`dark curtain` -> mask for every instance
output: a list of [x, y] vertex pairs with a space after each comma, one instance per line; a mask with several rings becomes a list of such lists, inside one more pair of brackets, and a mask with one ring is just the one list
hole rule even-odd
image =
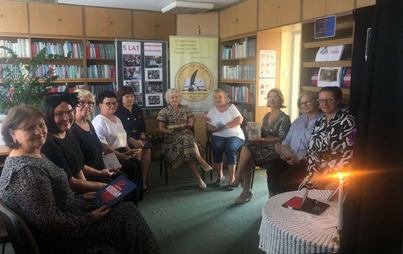
[[[356, 26], [353, 55], [351, 93], [350, 97], [351, 111], [357, 118], [357, 130], [352, 167], [354, 172], [349, 187], [345, 202], [343, 235], [341, 245], [341, 253], [402, 253], [403, 237], [402, 233], [403, 207], [403, 66], [403, 0], [378, 0], [374, 10], [363, 12], [359, 9], [354, 11]], [[372, 29], [367, 62], [363, 61], [363, 33], [360, 29], [371, 14], [373, 15]], [[360, 50], [354, 47], [360, 45]]]

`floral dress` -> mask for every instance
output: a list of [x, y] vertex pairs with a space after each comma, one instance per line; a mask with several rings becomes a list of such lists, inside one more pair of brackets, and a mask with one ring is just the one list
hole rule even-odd
[[[261, 136], [264, 138], [276, 138], [276, 143], [281, 143], [285, 138], [291, 126], [291, 122], [289, 116], [282, 112], [271, 122], [269, 124], [269, 118], [270, 112], [264, 116], [263, 121], [261, 132]], [[266, 166], [270, 163], [275, 159], [280, 157], [275, 150], [275, 146], [272, 144], [256, 142], [247, 140], [244, 145], [251, 152], [255, 165], [260, 166]]]
[[[203, 158], [204, 156], [204, 149], [202, 149], [201, 145], [196, 142], [191, 131], [188, 131], [184, 134], [164, 135], [164, 142], [162, 145], [162, 153], [165, 157], [168, 163], [171, 168], [177, 168], [185, 162], [193, 160], [196, 160], [196, 156], [194, 146], [195, 141], [197, 145]], [[157, 118], [160, 122], [164, 122], [166, 124], [166, 128], [169, 129], [173, 126], [185, 126], [187, 123], [189, 118], [193, 118], [193, 114], [190, 109], [188, 105], [179, 105], [179, 109], [177, 113], [170, 105], [160, 111]]]

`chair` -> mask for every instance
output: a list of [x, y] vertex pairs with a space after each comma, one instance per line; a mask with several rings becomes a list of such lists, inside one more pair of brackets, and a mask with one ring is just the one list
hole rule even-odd
[[[165, 176], [165, 183], [168, 184], [168, 164], [165, 159], [165, 158], [161, 151], [160, 162], [160, 175], [162, 175], [163, 170], [162, 170], [164, 166]], [[196, 120], [197, 119], [194, 119], [193, 125], [191, 129], [191, 130], [194, 136], [195, 133], [194, 127]], [[204, 182], [205, 178], [204, 170], [200, 170], [202, 171], [202, 178]], [[212, 181], [212, 171], [210, 171], [210, 177]], [[162, 132], [162, 138], [164, 141], [164, 135]], [[210, 160], [211, 162], [211, 157]]]
[[10, 238], [7, 233], [5, 226], [1, 219], [0, 220], [0, 244], [2, 244], [2, 254], [6, 253], [5, 252], [5, 248], [6, 244], [11, 242]]
[[5, 203], [0, 199], [0, 210], [1, 218], [6, 227], [8, 235], [11, 240], [12, 245], [16, 254], [31, 253], [36, 254], [40, 252], [35, 240], [32, 235], [28, 227], [22, 219], [18, 215], [5, 205]]

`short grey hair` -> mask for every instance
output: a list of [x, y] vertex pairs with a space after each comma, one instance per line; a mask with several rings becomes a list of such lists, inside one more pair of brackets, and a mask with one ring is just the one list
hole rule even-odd
[[74, 93], [77, 93], [77, 97], [80, 98], [85, 96], [90, 95], [92, 101], [95, 103], [95, 96], [88, 90], [82, 89], [78, 89], [74, 91], [76, 92]]
[[176, 93], [180, 95], [180, 93], [178, 89], [176, 88], [171, 88], [167, 90], [165, 94], [165, 99], [167, 103], [167, 104], [171, 104], [169, 103], [169, 99], [173, 94], [177, 94]]
[[302, 92], [299, 96], [297, 101], [297, 105], [300, 111], [302, 111], [301, 104], [301, 98], [305, 95], [309, 96], [310, 97], [314, 100], [315, 103], [319, 103], [317, 102], [318, 98], [318, 93], [310, 91], [306, 91]]

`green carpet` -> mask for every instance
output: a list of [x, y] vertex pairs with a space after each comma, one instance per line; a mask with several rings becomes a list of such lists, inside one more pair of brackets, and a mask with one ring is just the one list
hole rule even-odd
[[[213, 173], [213, 181], [210, 181], [209, 174], [206, 174], [207, 189], [203, 190], [199, 189], [191, 171], [186, 166], [175, 170], [169, 170], [169, 184], [166, 186], [164, 175], [159, 176], [159, 160], [154, 160], [151, 166], [151, 185], [150, 193], [139, 205], [139, 209], [157, 238], [161, 250], [163, 254], [192, 253], [226, 253], [230, 254], [238, 253], [247, 254], [264, 253], [258, 249], [259, 241], [258, 232], [261, 220], [261, 208], [268, 198], [267, 184], [265, 171], [256, 171], [254, 183], [254, 194], [251, 201], [242, 205], [237, 205], [233, 203], [240, 193], [242, 188], [232, 191], [227, 191], [227, 181], [223, 187], [214, 187], [217, 174]], [[224, 170], [225, 175], [228, 170]]]

